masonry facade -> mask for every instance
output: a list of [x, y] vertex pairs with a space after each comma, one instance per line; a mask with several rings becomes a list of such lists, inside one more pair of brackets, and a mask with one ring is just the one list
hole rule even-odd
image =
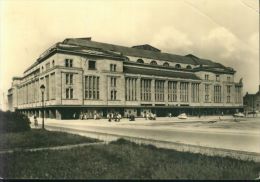
[[[243, 109], [243, 105], [242, 90], [243, 86], [242, 81], [238, 82], [234, 81], [235, 70], [210, 60], [202, 59], [192, 55], [181, 56], [162, 52], [158, 49], [146, 44], [132, 47], [127, 47], [92, 41], [91, 38], [77, 38], [73, 39], [66, 39], [62, 42], [57, 43], [42, 54], [24, 73], [23, 77], [13, 77], [12, 86], [8, 92], [9, 109], [13, 111], [16, 110], [31, 115], [35, 114], [41, 116], [43, 111], [46, 117], [64, 119], [70, 119], [84, 112], [92, 119], [96, 112], [102, 117], [106, 117], [107, 113], [112, 112], [119, 112], [125, 117], [132, 113], [138, 117], [142, 116], [147, 112], [152, 112], [157, 114], [157, 116], [165, 116], [169, 113], [176, 115], [183, 112], [193, 115], [216, 114], [222, 113], [230, 114]], [[42, 94], [39, 88], [41, 85], [45, 85], [44, 100], [44, 111], [42, 108]]]

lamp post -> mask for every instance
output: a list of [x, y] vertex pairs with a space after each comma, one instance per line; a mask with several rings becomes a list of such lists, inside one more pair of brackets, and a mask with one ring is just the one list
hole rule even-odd
[[43, 85], [41, 85], [40, 88], [42, 95], [42, 129], [44, 129], [44, 98], [45, 86]]

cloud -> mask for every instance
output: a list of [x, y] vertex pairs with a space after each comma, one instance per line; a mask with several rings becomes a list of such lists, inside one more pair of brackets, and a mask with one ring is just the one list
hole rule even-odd
[[193, 42], [189, 39], [188, 35], [183, 32], [180, 31], [174, 27], [172, 26], [173, 27], [168, 27], [170, 26], [162, 28], [159, 32], [156, 33], [152, 39], [151, 44], [160, 49], [164, 51], [162, 52], [173, 52], [184, 53], [189, 52], [189, 51], [193, 45]]

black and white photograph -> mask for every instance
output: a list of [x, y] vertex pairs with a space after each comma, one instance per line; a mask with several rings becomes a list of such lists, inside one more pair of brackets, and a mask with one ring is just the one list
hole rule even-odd
[[34, 0], [1, 0], [0, 5], [0, 180], [166, 180], [260, 180], [260, 92], [259, 27], [259, 0], [253, 0]]

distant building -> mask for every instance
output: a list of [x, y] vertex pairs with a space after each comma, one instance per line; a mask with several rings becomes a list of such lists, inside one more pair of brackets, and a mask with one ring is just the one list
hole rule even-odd
[[248, 94], [248, 91], [246, 94], [243, 99], [245, 110], [245, 111], [249, 112], [254, 111], [260, 111], [260, 86], [259, 84], [259, 89], [257, 93], [253, 94]]
[[12, 87], [8, 90], [9, 110], [17, 110], [31, 115], [32, 114], [40, 115], [42, 111], [41, 93], [39, 88], [42, 84], [46, 87], [44, 95], [45, 113], [45, 117], [65, 119], [78, 116], [82, 113], [87, 113], [87, 116], [91, 118], [96, 113], [104, 117], [111, 112], [117, 112], [126, 117], [132, 114], [139, 116], [143, 116], [149, 112], [155, 113], [159, 116], [166, 116], [171, 112], [173, 116], [183, 112], [191, 115], [216, 114], [224, 113], [231, 114], [239, 110], [243, 110], [242, 81], [235, 82], [234, 77], [236, 71], [232, 68], [223, 65], [206, 59], [202, 59], [190, 54], [185, 56], [176, 55], [162, 52], [158, 49], [147, 44], [130, 47], [115, 45], [92, 41], [91, 38], [69, 38], [61, 42], [57, 43], [42, 54], [33, 65], [26, 69], [23, 76], [13, 78]]

